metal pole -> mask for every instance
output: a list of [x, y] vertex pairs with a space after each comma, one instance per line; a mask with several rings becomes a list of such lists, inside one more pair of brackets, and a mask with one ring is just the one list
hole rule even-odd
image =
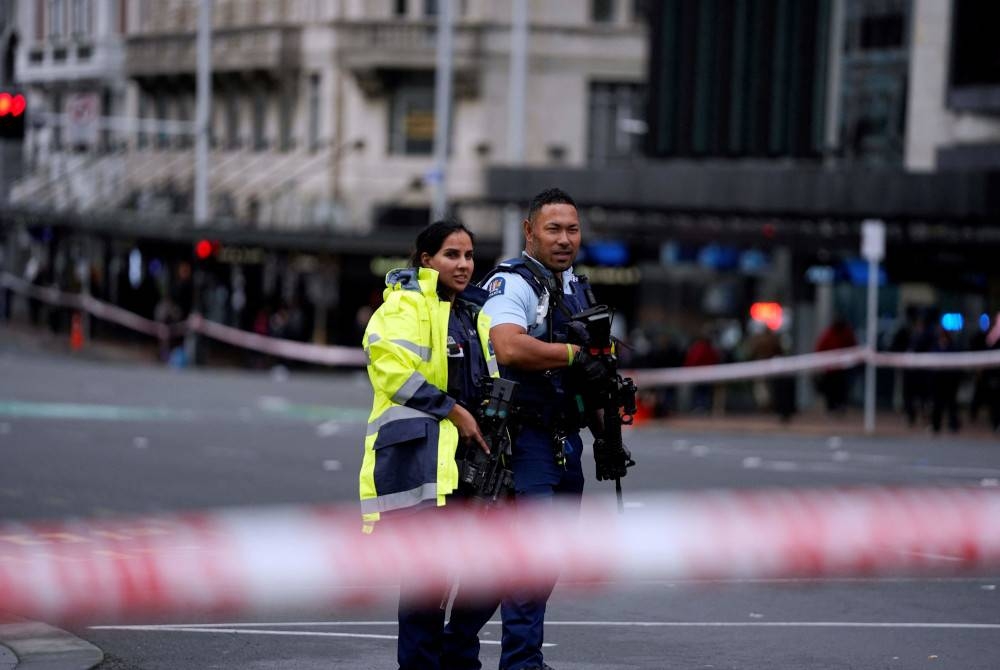
[[[525, 107], [527, 70], [528, 15], [527, 0], [514, 0], [512, 5], [509, 88], [508, 95], [508, 130], [507, 135], [508, 157], [510, 164], [517, 165], [524, 162]], [[520, 229], [521, 218], [516, 205], [510, 203], [503, 210], [502, 248], [503, 258], [511, 258], [518, 254], [521, 240]]]
[[844, 28], [844, 0], [832, 0], [831, 9], [831, 27], [828, 51], [828, 66], [826, 98], [826, 123], [824, 143], [824, 151], [831, 157], [840, 147], [840, 98], [842, 86], [842, 47]]
[[[869, 356], [875, 354], [877, 339], [877, 306], [879, 261], [870, 258], [868, 264], [866, 346]], [[864, 429], [866, 434], [872, 434], [875, 430], [876, 371], [873, 359], [869, 358], [865, 367], [865, 390]]]
[[447, 213], [447, 166], [450, 130], [450, 113], [452, 93], [452, 34], [453, 28], [451, 0], [440, 0], [439, 4], [435, 88], [435, 108], [434, 165], [431, 177], [435, 187], [431, 215], [431, 221], [443, 218]]
[[211, 111], [211, 41], [213, 0], [200, 0], [197, 37], [196, 143], [195, 147], [194, 186], [194, 217], [196, 225], [204, 225], [209, 218], [208, 195], [209, 138]]

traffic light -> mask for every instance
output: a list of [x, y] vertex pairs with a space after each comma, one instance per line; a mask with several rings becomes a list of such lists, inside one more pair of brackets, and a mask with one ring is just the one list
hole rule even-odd
[[12, 139], [19, 140], [23, 139], [25, 132], [25, 120], [26, 100], [23, 94], [6, 91], [0, 91], [0, 139]]
[[779, 330], [783, 322], [783, 310], [781, 304], [774, 302], [754, 302], [750, 308], [750, 315], [752, 320], [763, 323], [771, 330]]
[[217, 254], [221, 246], [219, 242], [206, 239], [202, 239], [197, 241], [194, 247], [195, 259], [203, 261], [213, 257]]

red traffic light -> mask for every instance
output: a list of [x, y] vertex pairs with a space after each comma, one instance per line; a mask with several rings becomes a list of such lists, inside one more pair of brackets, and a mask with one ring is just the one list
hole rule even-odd
[[194, 249], [197, 259], [201, 260], [205, 260], [214, 255], [219, 249], [219, 243], [204, 239], [197, 241]]
[[17, 117], [24, 113], [26, 106], [26, 102], [25, 97], [21, 94], [12, 94], [8, 92], [0, 92], [0, 118], [9, 115]]
[[771, 330], [777, 330], [781, 327], [783, 320], [783, 310], [781, 304], [774, 302], [756, 302], [751, 305], [750, 312], [751, 318], [755, 321], [763, 323]]

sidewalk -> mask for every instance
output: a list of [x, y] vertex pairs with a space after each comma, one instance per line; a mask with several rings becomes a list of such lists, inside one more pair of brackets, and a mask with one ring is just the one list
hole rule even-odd
[[[675, 414], [665, 418], [651, 419], [639, 425], [683, 432], [721, 432], [763, 434], [776, 433], [833, 436], [865, 436], [863, 409], [852, 408], [842, 415], [829, 415], [824, 410], [811, 408], [795, 414], [788, 423], [781, 422], [777, 415], [771, 413], [725, 414]], [[898, 437], [917, 436], [924, 438], [934, 436], [927, 425], [908, 426], [901, 413], [880, 410], [876, 416], [875, 436], [886, 437]], [[966, 439], [978, 439], [1000, 442], [1000, 435], [993, 433], [985, 416], [981, 415], [976, 423], [969, 424], [967, 415], [962, 417], [963, 424], [959, 433], [952, 433], [945, 428], [936, 436], [941, 439], [956, 435]]]
[[87, 341], [79, 351], [71, 350], [69, 334], [53, 333], [45, 326], [34, 327], [24, 323], [0, 321], [0, 351], [22, 352], [27, 354], [36, 353], [58, 354], [77, 359], [106, 362], [159, 364], [157, 357], [157, 342], [152, 338], [144, 338], [131, 342], [95, 339]]
[[103, 652], [97, 647], [67, 632], [44, 623], [30, 621], [0, 613], [0, 670], [89, 670], [103, 660]]

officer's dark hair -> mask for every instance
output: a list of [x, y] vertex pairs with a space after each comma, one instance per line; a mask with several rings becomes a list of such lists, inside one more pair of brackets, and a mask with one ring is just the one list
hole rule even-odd
[[474, 246], [474, 234], [462, 223], [453, 219], [435, 221], [422, 230], [417, 236], [414, 249], [410, 258], [411, 267], [421, 267], [421, 258], [423, 253], [433, 256], [440, 250], [446, 238], [456, 232], [463, 232], [468, 234]]
[[571, 196], [560, 188], [549, 188], [539, 193], [530, 201], [528, 211], [527, 219], [533, 222], [536, 215], [545, 205], [556, 204], [567, 204], [577, 209], [577, 204]]

